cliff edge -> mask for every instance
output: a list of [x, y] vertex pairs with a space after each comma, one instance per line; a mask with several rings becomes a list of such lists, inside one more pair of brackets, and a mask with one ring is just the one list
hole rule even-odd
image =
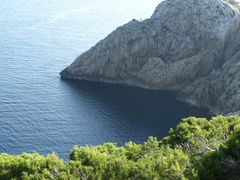
[[240, 110], [240, 12], [239, 3], [233, 0], [165, 0], [159, 4], [151, 18], [143, 21], [133, 20], [126, 24], [118, 28], [86, 52], [82, 54], [68, 67], [60, 73], [62, 78], [66, 78], [97, 81], [115, 83], [153, 89], [166, 90], [174, 90], [178, 92], [178, 99], [200, 107], [207, 107], [212, 112], [216, 114], [225, 114], [234, 113]]

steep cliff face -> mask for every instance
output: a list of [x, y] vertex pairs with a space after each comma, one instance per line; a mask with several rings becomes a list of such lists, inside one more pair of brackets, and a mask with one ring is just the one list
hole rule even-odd
[[134, 20], [118, 28], [92, 48], [78, 57], [71, 65], [61, 72], [62, 78], [70, 78], [117, 83], [155, 89], [175, 90], [179, 92], [179, 99], [195, 105], [207, 107], [214, 113], [222, 113], [226, 114], [240, 110], [240, 40], [240, 28], [239, 5], [235, 1], [229, 0], [164, 0], [156, 9], [151, 18], [143, 21], [138, 21]]
[[217, 114], [225, 114], [238, 112], [236, 113], [240, 115], [240, 17], [230, 26], [228, 33], [225, 37], [225, 43], [222, 56], [224, 60], [223, 65], [216, 69], [214, 69], [206, 76], [200, 77], [191, 83], [184, 87], [184, 89], [179, 94], [178, 98], [184, 101], [201, 106], [207, 107], [213, 112]]

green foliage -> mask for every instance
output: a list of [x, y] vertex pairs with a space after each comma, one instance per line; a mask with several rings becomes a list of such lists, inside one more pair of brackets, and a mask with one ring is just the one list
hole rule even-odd
[[61, 174], [65, 169], [65, 165], [63, 161], [58, 158], [55, 154], [48, 155], [47, 157], [42, 156], [36, 153], [32, 154], [27, 154], [25, 153], [19, 156], [14, 156], [5, 154], [1, 154], [0, 157], [0, 179], [52, 179], [56, 179], [61, 176]]
[[124, 146], [120, 147], [112, 143], [108, 143], [98, 146], [74, 147], [70, 154], [70, 162], [63, 162], [56, 154], [51, 154], [45, 157], [36, 153], [32, 154], [24, 154], [17, 156], [4, 154], [0, 154], [0, 179], [6, 180], [11, 179], [71, 179], [69, 180], [81, 179], [85, 180], [118, 179], [122, 180], [127, 179], [138, 179], [142, 180], [165, 179], [239, 179], [240, 175], [240, 118], [235, 116], [223, 117], [225, 116], [218, 116], [209, 121], [207, 119], [190, 117], [185, 119], [179, 124], [175, 130], [171, 129], [169, 135], [159, 142], [155, 137], [151, 137], [143, 144], [136, 144], [132, 142], [128, 142]]
[[240, 131], [239, 127], [236, 127], [233, 132], [228, 141], [220, 146], [218, 150], [211, 153], [208, 156], [204, 157], [199, 165], [199, 172], [203, 178], [208, 179], [215, 179], [213, 178], [222, 179], [239, 179], [240, 175]]
[[164, 144], [170, 144], [174, 148], [180, 146], [185, 149], [186, 152], [195, 158], [201, 156], [218, 149], [220, 145], [226, 142], [234, 131], [234, 127], [235, 128], [240, 125], [240, 118], [236, 116], [231, 116], [227, 117], [221, 116], [212, 118], [209, 122], [207, 119], [201, 118], [190, 117], [183, 120], [177, 127], [175, 131], [170, 130], [170, 135], [162, 140]]
[[73, 162], [78, 162], [81, 168], [74, 171], [75, 174], [81, 172], [85, 174], [89, 179], [157, 179], [161, 178], [170, 179], [182, 179], [186, 178], [184, 174], [189, 164], [189, 160], [188, 156], [179, 149], [173, 149], [168, 146], [159, 146], [159, 142], [155, 138], [151, 138], [143, 145], [138, 145], [131, 142], [126, 144], [122, 147], [118, 147], [113, 144], [105, 144], [101, 146], [93, 147], [84, 147], [80, 148], [76, 147], [73, 150], [70, 155], [71, 163], [74, 164]]

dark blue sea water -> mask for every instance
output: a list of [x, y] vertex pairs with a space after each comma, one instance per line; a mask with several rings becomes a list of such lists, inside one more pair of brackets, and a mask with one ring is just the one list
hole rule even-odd
[[82, 52], [88, 49], [118, 26], [134, 18], [143, 19], [150, 16], [159, 0], [103, 0], [70, 0], [50, 0], [46, 1], [38, 0], [29, 1], [25, 0], [0, 0], [0, 153], [9, 153], [16, 154], [37, 151], [44, 154], [55, 152], [67, 159], [70, 150], [76, 145], [95, 145], [111, 141], [121, 144], [130, 140], [140, 143], [146, 140], [148, 136], [162, 137], [166, 135], [170, 127], [175, 127], [181, 118], [192, 115], [204, 116], [208, 114], [205, 110], [197, 109], [176, 101], [174, 93], [142, 90], [137, 88], [130, 88], [106, 84], [85, 82], [67, 81], [60, 80], [59, 72], [68, 65]]

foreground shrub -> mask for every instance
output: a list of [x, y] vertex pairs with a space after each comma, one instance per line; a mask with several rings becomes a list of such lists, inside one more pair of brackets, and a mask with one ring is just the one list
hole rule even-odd
[[200, 169], [200, 175], [205, 179], [215, 179], [213, 178], [220, 179], [239, 179], [240, 177], [240, 130], [237, 126], [230, 138], [226, 143], [222, 144], [218, 150], [211, 153], [207, 156], [202, 159], [199, 169]]
[[207, 119], [201, 118], [190, 117], [185, 119], [177, 126], [176, 130], [170, 130], [170, 135], [163, 139], [163, 143], [171, 145], [174, 148], [181, 146], [188, 154], [192, 156], [192, 158], [196, 158], [200, 155], [200, 159], [204, 155], [210, 152], [216, 151], [220, 146], [226, 142], [233, 133], [235, 128], [240, 125], [240, 118], [236, 116], [231, 116], [227, 117], [221, 116], [212, 118], [209, 122]]
[[81, 148], [75, 147], [70, 155], [72, 162], [78, 162], [81, 168], [74, 171], [75, 175], [76, 173], [80, 174], [80, 171], [85, 173], [85, 177], [92, 179], [158, 179], [162, 178], [171, 179], [182, 179], [186, 178], [185, 172], [189, 165], [189, 160], [188, 155], [179, 149], [173, 149], [168, 146], [159, 146], [159, 142], [155, 138], [151, 138], [143, 145], [137, 145], [131, 142], [126, 144], [122, 147], [118, 147], [113, 144], [105, 144], [101, 146], [93, 147], [87, 147]]
[[58, 158], [55, 154], [48, 155], [47, 157], [42, 156], [36, 153], [32, 154], [23, 154], [19, 156], [15, 156], [4, 154], [0, 155], [0, 179], [54, 179], [58, 179], [65, 170], [65, 165], [63, 161]]
[[70, 162], [65, 162], [56, 155], [52, 154], [45, 157], [36, 153], [32, 154], [24, 154], [17, 156], [2, 154], [0, 156], [0, 179], [6, 180], [11, 179], [81, 179], [85, 180], [106, 179], [117, 179], [121, 180], [128, 179], [146, 180], [157, 179], [234, 179], [240, 179], [240, 118], [235, 116], [226, 117], [222, 116], [218, 116], [209, 121], [207, 119], [190, 117], [185, 119], [179, 124], [175, 130], [171, 129], [169, 135], [159, 142], [156, 138], [150, 137], [148, 141], [141, 145], [130, 142], [119, 148], [116, 144], [108, 143], [99, 146], [91, 147], [87, 146], [83, 147], [74, 147], [70, 154]]

